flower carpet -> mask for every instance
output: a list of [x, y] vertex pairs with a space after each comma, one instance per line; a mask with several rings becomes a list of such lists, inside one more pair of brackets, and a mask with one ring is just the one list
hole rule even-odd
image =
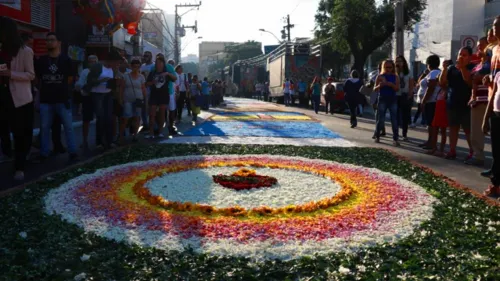
[[28, 186], [26, 190], [0, 199], [0, 280], [433, 280], [499, 280], [500, 226], [500, 209], [496, 204], [474, 195], [455, 183], [383, 150], [370, 148], [265, 146], [259, 145], [198, 145], [177, 144], [133, 146], [104, 156], [90, 163], [50, 177]]

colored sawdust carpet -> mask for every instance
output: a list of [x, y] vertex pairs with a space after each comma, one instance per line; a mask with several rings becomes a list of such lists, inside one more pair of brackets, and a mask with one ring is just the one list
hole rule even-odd
[[217, 121], [224, 121], [261, 120], [278, 120], [287, 121], [285, 120], [294, 121], [316, 121], [308, 116], [304, 114], [295, 112], [278, 112], [274, 111], [266, 112], [262, 111], [262, 112], [257, 111], [255, 112], [236, 112], [227, 111], [223, 112], [215, 112], [215, 115], [208, 120]]
[[278, 137], [260, 137], [226, 136], [183, 136], [164, 140], [161, 142], [166, 144], [170, 143], [193, 144], [234, 144], [277, 145], [283, 145], [298, 146], [302, 147], [307, 146], [336, 147], [353, 147], [357, 146], [355, 143], [342, 138], [300, 138]]
[[242, 122], [238, 121], [230, 122], [219, 122], [207, 121], [191, 129], [184, 133], [185, 136], [243, 136], [266, 137], [308, 138], [341, 138], [341, 136], [329, 130], [319, 123], [315, 122], [290, 122], [278, 121], [274, 122], [258, 121], [252, 121]]

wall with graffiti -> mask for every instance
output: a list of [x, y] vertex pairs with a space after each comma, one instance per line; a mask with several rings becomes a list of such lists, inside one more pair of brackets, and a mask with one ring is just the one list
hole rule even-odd
[[320, 64], [319, 57], [313, 56], [286, 56], [285, 73], [286, 76], [285, 79], [288, 78], [297, 83], [301, 79], [307, 83], [311, 83], [315, 76], [317, 76], [319, 73]]

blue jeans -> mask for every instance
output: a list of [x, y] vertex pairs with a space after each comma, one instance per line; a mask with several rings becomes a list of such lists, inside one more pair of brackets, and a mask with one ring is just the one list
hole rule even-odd
[[284, 96], [284, 104], [287, 106], [291, 104], [291, 94], [289, 93], [285, 93]]
[[311, 98], [312, 96], [312, 101], [314, 108], [315, 113], [318, 113], [319, 111], [320, 103], [321, 99], [321, 95], [312, 95]]
[[203, 95], [204, 99], [203, 97], [203, 109], [205, 110], [209, 110], [210, 104], [210, 95]]
[[105, 143], [102, 139], [98, 140], [98, 144], [105, 144], [105, 146], [109, 146], [112, 144], [114, 137], [112, 129], [112, 125], [115, 120], [113, 120], [113, 98], [111, 93], [91, 93], [92, 100], [96, 117], [96, 133], [99, 138], [105, 137]]
[[147, 98], [145, 101], [141, 110], [141, 113], [142, 123], [144, 127], [149, 128], [149, 121], [148, 106], [150, 98], [150, 94], [148, 91]]
[[41, 156], [48, 157], [50, 149], [50, 131], [53, 123], [54, 117], [56, 114], [60, 117], [64, 129], [65, 137], [68, 148], [69, 153], [73, 154], [77, 152], [76, 147], [73, 129], [72, 118], [72, 109], [67, 107], [62, 103], [52, 104], [40, 103], [41, 127], [41, 148], [40, 152]]
[[375, 133], [375, 135], [378, 139], [380, 137], [380, 133], [383, 129], [385, 125], [386, 112], [389, 110], [391, 119], [392, 130], [393, 134], [393, 140], [397, 141], [399, 137], [398, 119], [397, 110], [398, 108], [396, 99], [392, 100], [385, 100], [379, 98], [378, 109], [377, 111], [378, 117]]

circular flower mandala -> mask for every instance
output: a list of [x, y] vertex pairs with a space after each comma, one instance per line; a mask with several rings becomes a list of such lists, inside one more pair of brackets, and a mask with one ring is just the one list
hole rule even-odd
[[[45, 199], [48, 214], [60, 214], [64, 219], [100, 236], [139, 245], [181, 251], [188, 246], [199, 252], [221, 255], [242, 256], [257, 259], [288, 259], [340, 251], [351, 252], [385, 242], [395, 242], [411, 234], [416, 227], [432, 217], [435, 199], [418, 186], [396, 176], [373, 169], [333, 162], [294, 157], [286, 157], [266, 155], [233, 155], [227, 156], [203, 156], [166, 158], [117, 166], [100, 170], [90, 175], [82, 175], [51, 191]], [[272, 188], [255, 189], [238, 191], [224, 188], [212, 181], [213, 175], [224, 174], [242, 167], [255, 170], [258, 175], [275, 177], [278, 183]]]

